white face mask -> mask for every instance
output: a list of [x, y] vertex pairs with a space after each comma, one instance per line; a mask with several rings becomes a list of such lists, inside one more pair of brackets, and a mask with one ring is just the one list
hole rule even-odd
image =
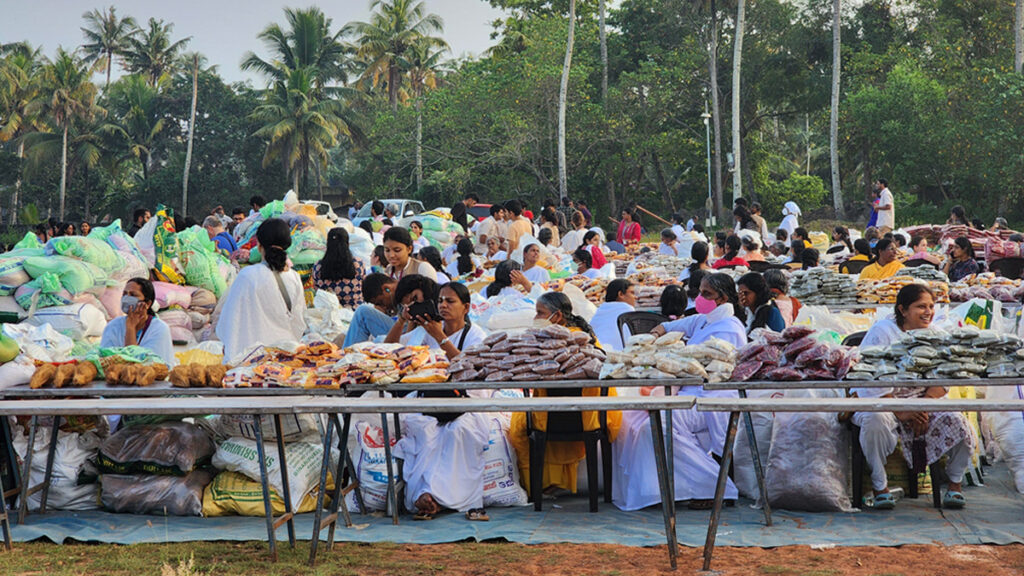
[[552, 313], [548, 318], [542, 319], [533, 319], [532, 327], [536, 329], [542, 329], [553, 324], [551, 319], [556, 313]]

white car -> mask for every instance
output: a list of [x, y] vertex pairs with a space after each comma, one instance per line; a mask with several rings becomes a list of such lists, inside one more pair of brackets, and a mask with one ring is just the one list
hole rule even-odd
[[[417, 215], [423, 212], [424, 208], [421, 202], [416, 200], [400, 199], [384, 199], [379, 201], [386, 207], [390, 207], [398, 219]], [[355, 218], [352, 220], [352, 224], [358, 227], [362, 221], [370, 219], [371, 215], [372, 201], [364, 204], [357, 213]]]

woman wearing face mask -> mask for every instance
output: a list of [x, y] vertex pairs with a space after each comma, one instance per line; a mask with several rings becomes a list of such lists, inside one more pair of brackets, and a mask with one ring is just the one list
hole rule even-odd
[[[944, 508], [964, 508], [965, 502], [962, 492], [962, 481], [976, 443], [973, 430], [962, 412], [933, 413], [921, 412], [858, 412], [853, 415], [852, 422], [861, 428], [859, 440], [870, 469], [874, 496], [873, 509], [892, 509], [895, 505], [895, 499], [888, 489], [885, 462], [899, 442], [905, 459], [912, 470], [923, 472], [926, 465], [932, 464], [944, 455], [947, 456], [946, 472], [951, 481], [942, 502]], [[894, 308], [895, 318], [887, 318], [877, 321], [864, 337], [861, 346], [878, 346], [887, 347], [903, 338], [908, 331], [930, 328], [934, 314], [935, 296], [929, 288], [920, 284], [911, 284], [901, 289], [897, 296]], [[940, 398], [947, 396], [947, 389], [940, 386], [924, 386], [915, 388], [851, 388], [851, 392], [858, 397]], [[924, 444], [922, 461], [916, 461], [914, 443]]]
[[436, 272], [433, 266], [425, 262], [416, 259], [412, 257], [413, 240], [407, 229], [399, 227], [391, 227], [385, 233], [383, 239], [385, 257], [388, 263], [386, 273], [397, 281], [407, 275], [417, 274], [425, 276], [436, 282]]
[[600, 270], [595, 267], [592, 260], [590, 252], [582, 248], [572, 254], [573, 262], [577, 268], [577, 274], [590, 279], [598, 279], [601, 275]]
[[549, 272], [538, 264], [541, 256], [540, 245], [535, 243], [531, 243], [525, 247], [523, 254], [523, 268], [522, 272], [525, 278], [532, 283], [545, 283], [551, 280]]
[[133, 278], [126, 283], [121, 302], [121, 308], [125, 315], [115, 318], [108, 323], [102, 334], [101, 347], [141, 346], [159, 355], [168, 366], [176, 364], [173, 352], [173, 343], [168, 325], [154, 315], [155, 291], [152, 282], [143, 278]]
[[[672, 430], [674, 445], [675, 500], [690, 500], [690, 509], [709, 509], [713, 503], [719, 467], [712, 454], [721, 455], [724, 446], [728, 416], [725, 412], [702, 412], [692, 409], [672, 411]], [[622, 429], [614, 445], [613, 502], [622, 510], [637, 510], [661, 502], [659, 483], [653, 472], [656, 468], [648, 413], [642, 411], [624, 412]], [[662, 324], [651, 332], [659, 337], [669, 331], [681, 331], [686, 335], [688, 344], [696, 345], [715, 337], [739, 347], [747, 343], [745, 327], [742, 322], [743, 315], [732, 279], [727, 274], [718, 273], [705, 276], [697, 301], [697, 315]], [[701, 397], [738, 397], [737, 391], [705, 391], [701, 385], [682, 387], [678, 394]], [[739, 493], [730, 479], [726, 488], [725, 499], [735, 499]]]
[[738, 302], [746, 311], [747, 318], [746, 327], [748, 335], [752, 330], [759, 328], [767, 328], [776, 332], [780, 332], [785, 329], [785, 322], [779, 310], [775, 304], [768, 286], [764, 278], [760, 273], [753, 272], [743, 275], [737, 282], [737, 288]]
[[619, 334], [618, 323], [618, 317], [622, 314], [635, 311], [636, 301], [635, 287], [629, 280], [617, 279], [610, 282], [606, 290], [605, 301], [600, 305], [592, 318], [590, 323], [602, 347], [606, 350], [618, 351], [622, 349], [623, 336]]
[[[542, 483], [546, 493], [556, 489], [564, 489], [576, 493], [578, 467], [585, 456], [584, 442], [548, 442], [545, 451], [543, 479]], [[553, 324], [563, 326], [574, 332], [590, 333], [592, 341], [596, 340], [592, 329], [588, 322], [573, 312], [571, 300], [563, 293], [549, 292], [538, 298], [535, 307], [535, 328]], [[524, 479], [530, 478], [529, 442], [527, 436], [527, 421], [525, 413], [513, 413], [508, 436], [517, 453], [519, 468]], [[534, 390], [533, 396], [540, 397], [562, 395], [600, 396], [600, 388], [584, 388], [572, 390]], [[592, 431], [601, 427], [598, 412], [582, 412], [579, 417], [583, 431]], [[609, 434], [613, 443], [621, 423], [621, 412], [608, 411], [606, 415]], [[532, 417], [533, 426], [540, 430], [547, 430], [548, 413], [534, 413]], [[616, 395], [615, 388], [608, 388], [609, 397]], [[529, 493], [529, 481], [526, 485]]]
[[[409, 414], [402, 418], [403, 435], [394, 448], [396, 457], [404, 459], [405, 504], [408, 509], [417, 511], [415, 519], [428, 520], [445, 508], [464, 512], [469, 521], [489, 521], [483, 502], [484, 473], [485, 461], [483, 454], [489, 443], [490, 419], [484, 414], [450, 413]], [[426, 333], [421, 345], [443, 349], [449, 359], [456, 358], [465, 349], [482, 343], [486, 336], [483, 330], [468, 321], [470, 294], [464, 284], [450, 283], [440, 287], [438, 309], [441, 321], [428, 319], [418, 323], [422, 329], [402, 335], [401, 342], [411, 344]], [[419, 391], [411, 395], [420, 397], [463, 399], [470, 395], [464, 389]]]
[[272, 218], [262, 222], [257, 231], [258, 249], [262, 257], [260, 264], [244, 267], [239, 273], [223, 300], [220, 316], [216, 326], [216, 334], [224, 344], [224, 361], [229, 364], [248, 349], [257, 345], [266, 345], [285, 340], [300, 340], [306, 328], [304, 313], [306, 307], [302, 280], [290, 266], [286, 251], [291, 245], [290, 227], [282, 219]]

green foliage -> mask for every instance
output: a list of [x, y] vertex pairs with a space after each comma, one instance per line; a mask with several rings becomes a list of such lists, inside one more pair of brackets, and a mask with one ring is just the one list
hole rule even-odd
[[827, 204], [830, 197], [830, 191], [826, 188], [823, 180], [816, 175], [806, 175], [793, 172], [784, 180], [778, 182], [769, 181], [764, 184], [760, 197], [764, 214], [772, 215], [780, 214], [785, 203], [789, 201], [795, 202], [803, 212], [809, 212], [817, 209]]

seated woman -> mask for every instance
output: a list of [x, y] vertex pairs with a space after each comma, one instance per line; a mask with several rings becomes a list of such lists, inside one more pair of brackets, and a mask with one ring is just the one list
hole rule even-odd
[[230, 363], [249, 348], [259, 345], [268, 345], [284, 340], [299, 341], [306, 330], [304, 315], [306, 307], [302, 281], [297, 272], [291, 269], [286, 251], [291, 245], [290, 227], [285, 221], [277, 218], [270, 218], [260, 224], [256, 235], [262, 263], [244, 267], [239, 273], [221, 304], [221, 313], [216, 326], [216, 334], [224, 344], [224, 363]]
[[327, 236], [326, 251], [323, 259], [314, 266], [312, 273], [314, 287], [319, 290], [324, 290], [335, 294], [338, 298], [341, 307], [353, 309], [357, 308], [362, 300], [362, 284], [365, 272], [362, 262], [353, 256], [349, 247], [349, 234], [344, 228], [337, 227], [330, 230]]
[[[712, 505], [720, 466], [712, 455], [721, 455], [725, 441], [728, 414], [723, 412], [698, 412], [692, 409], [673, 411], [672, 418], [675, 500], [689, 500], [692, 509], [707, 509]], [[662, 502], [657, 478], [648, 412], [643, 411], [624, 412], [622, 429], [613, 447], [613, 501], [621, 510], [636, 510]], [[747, 343], [743, 312], [739, 305], [735, 286], [731, 278], [722, 272], [704, 277], [697, 301], [697, 315], [661, 324], [651, 332], [658, 337], [669, 331], [682, 331], [691, 345], [702, 344], [714, 336], [739, 347]], [[705, 391], [701, 385], [681, 387], [679, 394], [703, 397], [739, 397], [736, 391]], [[737, 499], [737, 489], [730, 479], [727, 485], [725, 498]]]
[[849, 230], [844, 226], [838, 225], [833, 228], [832, 237], [832, 244], [825, 253], [828, 254], [839, 254], [854, 253], [854, 248], [850, 238]]
[[456, 251], [457, 257], [446, 267], [445, 272], [449, 277], [454, 278], [474, 274], [478, 266], [478, 262], [474, 253], [474, 246], [472, 241], [468, 238], [462, 238], [456, 245]]
[[434, 267], [427, 263], [412, 257], [412, 250], [413, 242], [409, 231], [401, 227], [391, 227], [384, 233], [383, 242], [386, 260], [388, 264], [386, 272], [389, 276], [397, 281], [407, 275], [422, 275], [436, 282], [436, 271]]
[[889, 278], [893, 276], [903, 268], [903, 264], [897, 259], [897, 249], [893, 241], [887, 238], [883, 238], [878, 241], [875, 247], [876, 260], [861, 271], [859, 278], [862, 279], [881, 280]]
[[386, 335], [394, 324], [395, 304], [394, 294], [397, 282], [384, 273], [372, 273], [364, 279], [362, 285], [362, 296], [364, 303], [356, 309], [344, 340], [343, 346], [348, 347], [355, 344], [372, 340], [379, 336]]
[[659, 299], [660, 310], [662, 315], [672, 320], [682, 317], [686, 311], [688, 303], [687, 294], [681, 286], [673, 284], [665, 287]]
[[764, 277], [760, 273], [752, 272], [741, 276], [737, 282], [738, 303], [746, 310], [746, 328], [748, 336], [752, 330], [759, 328], [766, 328], [779, 333], [787, 327], [780, 311], [776, 305]]
[[594, 279], [599, 278], [601, 274], [599, 269], [595, 268], [591, 256], [591, 252], [582, 248], [572, 254], [573, 261], [577, 267], [577, 274], [584, 276], [590, 279]]
[[602, 240], [601, 234], [597, 230], [591, 229], [584, 234], [583, 239], [583, 245], [580, 247], [587, 250], [591, 257], [592, 267], [599, 270], [608, 263], [601, 246]]
[[716, 270], [727, 267], [732, 268], [740, 266], [749, 267], [748, 262], [738, 255], [739, 251], [742, 246], [742, 241], [738, 235], [733, 235], [726, 238], [725, 244], [726, 250], [722, 257], [715, 262], [712, 267]]
[[760, 241], [751, 233], [747, 232], [742, 234], [741, 240], [743, 250], [742, 259], [748, 262], [764, 262], [765, 258], [761, 250], [761, 246]]
[[507, 251], [501, 250], [501, 241], [499, 238], [492, 236], [487, 239], [487, 251], [484, 256], [487, 261], [496, 263], [504, 261], [508, 259]]
[[772, 298], [782, 317], [786, 327], [791, 326], [797, 317], [802, 306], [798, 299], [788, 295], [789, 287], [789, 280], [785, 273], [780, 270], [775, 269], [766, 271], [763, 275]]
[[550, 281], [550, 272], [538, 264], [541, 255], [540, 246], [535, 243], [531, 243], [524, 247], [523, 256], [523, 263], [522, 274], [530, 283], [545, 283]]
[[661, 254], [678, 257], [679, 256], [678, 245], [678, 239], [672, 228], [666, 228], [661, 233], [661, 243], [659, 246], [659, 254]]
[[440, 251], [436, 247], [428, 246], [420, 250], [417, 256], [420, 260], [429, 264], [434, 268], [437, 276], [437, 281], [439, 285], [446, 284], [452, 280], [445, 271], [445, 267], [442, 261], [442, 256]]
[[523, 294], [516, 286], [520, 286], [528, 293], [532, 288], [532, 283], [522, 274], [520, 264], [514, 260], [509, 259], [502, 262], [495, 268], [495, 281], [488, 285], [484, 292], [485, 298], [519, 296]]
[[[560, 488], [576, 493], [578, 466], [585, 456], [584, 442], [548, 442], [545, 451], [543, 482], [545, 492]], [[547, 292], [537, 299], [535, 324], [555, 324], [566, 327], [571, 331], [589, 333], [594, 342], [595, 337], [590, 325], [581, 317], [573, 313], [571, 300], [564, 294], [555, 292]], [[522, 477], [528, 479], [530, 475], [529, 445], [526, 413], [514, 413], [511, 421], [508, 437], [516, 452]], [[591, 431], [600, 428], [600, 420], [597, 411], [581, 412], [580, 417], [583, 431]], [[610, 438], [613, 443], [621, 422], [621, 412], [608, 411], [606, 417]], [[534, 413], [532, 417], [533, 426], [540, 430], [547, 430], [548, 413]], [[539, 397], [573, 394], [577, 391], [537, 389], [533, 395]], [[600, 387], [578, 389], [581, 396], [600, 396]], [[608, 393], [611, 397], [616, 394], [614, 388], [609, 388]], [[526, 489], [529, 493], [529, 481]]]
[[868, 241], [863, 238], [853, 241], [854, 255], [840, 265], [839, 269], [842, 274], [850, 274], [850, 268], [846, 265], [851, 262], [870, 262], [872, 256], [871, 251], [871, 247]]
[[950, 282], [957, 282], [969, 276], [977, 274], [980, 268], [975, 258], [975, 254], [973, 246], [969, 240], [965, 237], [960, 237], [955, 239], [953, 244], [950, 247], [950, 256], [943, 267], [943, 271], [948, 275]]
[[610, 282], [606, 290], [605, 301], [600, 305], [592, 318], [590, 323], [598, 340], [604, 349], [617, 351], [623, 348], [623, 337], [619, 331], [618, 324], [619, 315], [635, 311], [636, 301], [635, 288], [629, 280], [617, 279]]
[[693, 262], [690, 266], [682, 270], [678, 278], [679, 282], [686, 282], [694, 271], [700, 270], [711, 271], [712, 267], [708, 263], [710, 252], [709, 245], [705, 242], [698, 241], [692, 245], [690, 252], [690, 257]]
[[144, 278], [133, 278], [126, 283], [121, 302], [121, 308], [125, 315], [115, 318], [108, 323], [103, 331], [100, 346], [105, 348], [112, 347], [139, 346], [147, 349], [158, 355], [169, 367], [176, 364], [173, 352], [173, 345], [169, 326], [155, 315], [155, 290], [151, 281]]
[[429, 242], [424, 235], [424, 231], [421, 222], [413, 220], [415, 221], [410, 222], [409, 227], [410, 232], [414, 239], [413, 246], [413, 253], [419, 253], [424, 248], [430, 246]]
[[939, 259], [928, 252], [928, 240], [922, 236], [914, 236], [911, 240], [909, 247], [911, 254], [909, 260], [922, 260], [937, 267], [940, 263]]
[[550, 245], [554, 247], [560, 246], [560, 242], [558, 224], [558, 217], [557, 213], [554, 209], [549, 207], [543, 210], [541, 214], [541, 222], [540, 230], [549, 230], [551, 235]]
[[[896, 501], [889, 491], [885, 466], [886, 459], [894, 451], [898, 440], [904, 457], [911, 469], [923, 471], [924, 467], [947, 455], [946, 471], [950, 481], [943, 502], [943, 507], [958, 509], [965, 505], [962, 489], [962, 481], [976, 443], [973, 430], [962, 412], [937, 413], [915, 412], [858, 412], [853, 415], [853, 423], [860, 427], [860, 442], [871, 472], [872, 487], [875, 493], [873, 507], [877, 509], [893, 509]], [[861, 346], [888, 346], [902, 338], [906, 331], [929, 328], [934, 315], [935, 296], [928, 287], [920, 284], [911, 284], [901, 289], [897, 296], [894, 309], [895, 318], [887, 318], [877, 321], [864, 337]], [[910, 388], [851, 388], [851, 392], [858, 397], [942, 398], [946, 396], [948, 389], [938, 386]], [[925, 445], [925, 462], [914, 462], [914, 441], [923, 441]]]
[[946, 223], [948, 225], [970, 226], [970, 222], [966, 216], [964, 207], [960, 205], [956, 205], [951, 208], [950, 215]]
[[801, 252], [800, 263], [803, 270], [814, 268], [819, 266], [819, 254], [817, 250], [813, 248], [806, 248]]
[[370, 261], [371, 265], [371, 272], [376, 273], [385, 273], [388, 264], [385, 255], [383, 245], [376, 245], [371, 253]]
[[[415, 519], [428, 520], [445, 508], [464, 512], [468, 520], [489, 521], [483, 502], [484, 472], [485, 462], [483, 454], [489, 443], [490, 421], [484, 413], [448, 413], [430, 414], [407, 414], [402, 418], [403, 434], [395, 446], [395, 457], [404, 459], [405, 507], [417, 511]], [[450, 283], [439, 288], [438, 310], [441, 320], [426, 318], [411, 318], [406, 309], [399, 322], [416, 324], [419, 329], [402, 335], [401, 342], [412, 344], [418, 332], [425, 332], [425, 339], [419, 344], [443, 350], [449, 359], [456, 358], [463, 349], [482, 343], [486, 336], [483, 330], [468, 321], [470, 294], [464, 284]], [[460, 399], [468, 397], [467, 390], [416, 391], [409, 396]], [[413, 294], [402, 294], [408, 298]]]

